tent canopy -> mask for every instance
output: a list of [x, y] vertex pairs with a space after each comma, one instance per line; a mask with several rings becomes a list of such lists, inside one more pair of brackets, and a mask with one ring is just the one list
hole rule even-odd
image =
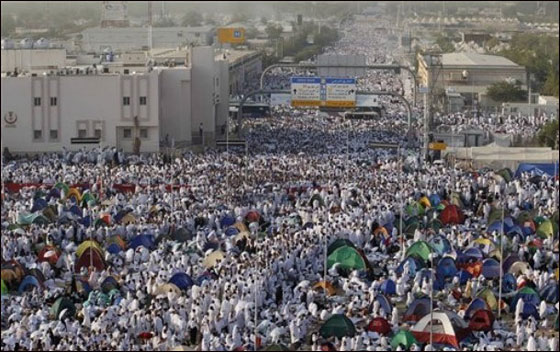
[[203, 261], [203, 265], [207, 268], [209, 269], [214, 267], [218, 262], [218, 261], [222, 261], [226, 258], [223, 252], [219, 250], [218, 250], [209, 254]]
[[414, 256], [423, 260], [426, 262], [429, 260], [429, 256], [432, 251], [431, 247], [430, 246], [427, 242], [423, 241], [418, 241], [408, 248], [406, 252], [406, 256]]
[[177, 273], [172, 276], [169, 281], [169, 283], [171, 283], [175, 285], [180, 289], [182, 290], [186, 290], [191, 287], [195, 284], [191, 277], [187, 274], [183, 272], [179, 273]]
[[27, 275], [22, 281], [19, 286], [18, 290], [18, 294], [21, 294], [30, 288], [34, 287], [39, 289], [41, 288], [41, 284], [38, 279], [34, 276], [31, 275]]
[[422, 298], [418, 298], [413, 301], [407, 309], [403, 317], [403, 321], [408, 322], [417, 322], [423, 317], [430, 312], [430, 300], [427, 296]]
[[65, 297], [59, 297], [55, 302], [51, 308], [50, 313], [54, 320], [55, 319], [59, 319], [60, 317], [60, 313], [64, 310], [66, 309], [71, 316], [75, 315], [76, 310], [75, 306], [69, 298]]
[[129, 244], [129, 248], [135, 249], [138, 247], [142, 246], [150, 250], [152, 250], [155, 246], [155, 239], [153, 235], [149, 234], [140, 234], [142, 235], [138, 235], [131, 240]]
[[341, 338], [345, 336], [352, 337], [356, 334], [356, 330], [351, 320], [342, 314], [335, 314], [328, 319], [320, 328], [320, 333], [322, 337], [327, 338], [334, 336]]
[[558, 175], [558, 162], [554, 163], [520, 163], [515, 174], [516, 178], [521, 176], [524, 172], [533, 173], [539, 176], [545, 175], [551, 176]]
[[391, 331], [392, 330], [391, 325], [385, 318], [379, 317], [377, 317], [372, 319], [368, 325], [367, 330], [369, 331], [376, 332], [382, 335], [388, 335]]
[[336, 294], [336, 288], [330, 282], [326, 281], [319, 281], [321, 282], [317, 282], [313, 287], [313, 289], [318, 290], [326, 290], [327, 294], [330, 296], [332, 296]]
[[407, 350], [414, 344], [419, 344], [417, 340], [411, 332], [407, 330], [401, 330], [392, 338], [391, 342], [391, 346], [392, 350], [396, 350], [400, 344], [401, 345]]
[[331, 254], [337, 249], [344, 246], [355, 247], [355, 246], [351, 241], [347, 239], [343, 239], [339, 238], [329, 245], [327, 249], [327, 255], [329, 255]]
[[[445, 344], [450, 345], [456, 348], [459, 348], [459, 342], [468, 335], [468, 326], [456, 313], [449, 311], [433, 311], [433, 342], [440, 344]], [[418, 341], [425, 343], [429, 343], [430, 339], [430, 327], [431, 315], [429, 314], [421, 319], [411, 330], [411, 331]]]
[[347, 246], [346, 245], [336, 249], [336, 250], [327, 257], [327, 267], [330, 268], [335, 264], [339, 264], [343, 269], [354, 270], [362, 270], [367, 268], [367, 264], [365, 260], [361, 254], [353, 247]]

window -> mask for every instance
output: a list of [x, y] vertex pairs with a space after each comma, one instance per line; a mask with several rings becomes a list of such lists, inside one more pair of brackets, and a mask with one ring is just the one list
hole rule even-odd
[[57, 97], [51, 97], [50, 100], [50, 105], [53, 106], [57, 106]]
[[178, 37], [182, 37], [183, 35], [183, 33], [182, 32], [178, 32], [177, 35]]
[[40, 130], [34, 130], [34, 139], [37, 140], [42, 138], [42, 131]]
[[123, 138], [131, 138], [132, 132], [131, 134], [131, 130], [130, 128], [127, 128], [123, 129]]
[[126, 105], [130, 105], [130, 97], [123, 97], [123, 105], [128, 106]]
[[94, 137], [101, 139], [103, 138], [102, 135], [103, 127], [103, 123], [101, 122], [95, 122], [94, 125]]
[[40, 106], [41, 104], [41, 98], [39, 97], [34, 97], [34, 106]]
[[196, 32], [195, 35], [196, 38], [199, 38], [200, 37], [200, 33], [198, 32]]
[[97, 127], [94, 131], [94, 137], [101, 139], [101, 131], [102, 133], [101, 129], [97, 129]]
[[216, 87], [219, 87], [219, 77], [216, 77]]
[[148, 129], [146, 128], [141, 128], [140, 131], [140, 137], [143, 139], [148, 139]]
[[87, 130], [85, 129], [79, 129], [78, 132], [78, 137], [81, 138], [86, 138], [87, 136]]
[[54, 140], [58, 139], [58, 130], [50, 130], [50, 139]]
[[146, 105], [147, 99], [145, 96], [141, 96], [140, 98], [139, 96], [139, 101], [140, 105]]

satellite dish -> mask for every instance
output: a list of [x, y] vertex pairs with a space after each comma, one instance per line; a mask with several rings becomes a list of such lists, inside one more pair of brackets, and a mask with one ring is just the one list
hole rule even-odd
[[463, 79], [467, 79], [469, 75], [468, 71], [467, 70], [463, 70], [462, 73], [462, 75]]

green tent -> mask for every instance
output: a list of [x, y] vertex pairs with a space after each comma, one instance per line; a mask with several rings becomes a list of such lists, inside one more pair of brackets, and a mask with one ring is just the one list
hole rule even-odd
[[537, 216], [539, 217], [534, 218], [534, 222], [539, 226], [540, 225], [547, 220], [546, 218], [542, 216]]
[[413, 344], [419, 344], [415, 337], [414, 336], [410, 331], [406, 330], [401, 330], [392, 338], [391, 342], [391, 346], [392, 350], [396, 350], [399, 345], [404, 345], [407, 351], [412, 345]]
[[511, 170], [508, 168], [503, 168], [497, 172], [497, 174], [504, 178], [505, 181], [509, 183], [512, 179], [513, 178], [513, 174]]
[[431, 247], [430, 246], [427, 242], [423, 241], [418, 241], [408, 248], [406, 252], [406, 257], [413, 256], [414, 256], [425, 261], [429, 261], [429, 256], [432, 251]]
[[34, 199], [40, 198], [44, 198], [48, 195], [42, 190], [40, 189], [36, 191], [35, 192], [33, 198]]
[[410, 216], [412, 217], [405, 218], [404, 217], [403, 222], [405, 226], [405, 227], [410, 225], [413, 224], [418, 224], [419, 222], [419, 220], [417, 216]]
[[4, 295], [8, 293], [8, 289], [6, 285], [2, 279], [1, 282], [1, 295]]
[[494, 293], [490, 288], [486, 287], [480, 291], [476, 294], [476, 297], [481, 298], [486, 301], [486, 302], [491, 310], [497, 310], [498, 308], [498, 299], [497, 299], [495, 294]]
[[550, 220], [546, 220], [541, 223], [540, 224], [537, 229], [537, 234], [541, 237], [552, 237], [554, 233], [554, 229], [553, 224]]
[[341, 264], [341, 268], [352, 270], [356, 269], [358, 270], [362, 269], [366, 269], [367, 266], [365, 260], [355, 248], [346, 245], [336, 249], [336, 250], [327, 257], [327, 267], [330, 268], [337, 263]]
[[528, 211], [522, 211], [517, 217], [517, 223], [521, 225], [521, 226], [527, 221], [532, 221], [533, 219], [533, 215]]
[[442, 222], [438, 219], [434, 219], [429, 223], [428, 227], [432, 229], [437, 232], [443, 227], [443, 226]]
[[308, 205], [313, 206], [314, 201], [316, 200], [318, 201], [320, 206], [323, 207], [325, 206], [325, 203], [322, 197], [318, 194], [314, 194], [311, 198]]
[[353, 337], [356, 333], [356, 330], [351, 320], [342, 314], [335, 314], [328, 319], [322, 326], [320, 329], [320, 333], [322, 337], [327, 338], [334, 336], [341, 338], [345, 336]]
[[[497, 221], [501, 221], [502, 217], [502, 209], [500, 208], [493, 208], [490, 213], [487, 224], [490, 225], [494, 222]], [[507, 216], [507, 210], [504, 215]]]
[[18, 219], [18, 224], [21, 225], [29, 225], [33, 223], [36, 224], [48, 224], [49, 220], [40, 212], [36, 212], [36, 213], [29, 214], [23, 215], [25, 214], [19, 214]]
[[289, 351], [290, 349], [284, 345], [280, 344], [274, 344], [276, 345], [271, 345], [262, 350], [263, 351]]
[[97, 199], [96, 198], [92, 193], [88, 192], [87, 192], [83, 194], [82, 199], [82, 205], [86, 204], [89, 208], [97, 203]]
[[425, 210], [423, 206], [420, 203], [416, 202], [415, 203], [409, 204], [406, 208], [406, 214], [408, 214], [410, 216], [421, 216], [424, 214]]
[[420, 227], [418, 223], [412, 223], [404, 227], [404, 233], [407, 234], [411, 235]]
[[327, 251], [327, 255], [329, 255], [331, 254], [337, 249], [344, 246], [355, 247], [353, 243], [350, 240], [346, 239], [338, 239], [333, 242], [333, 243], [329, 245]]
[[58, 319], [60, 314], [64, 309], [68, 309], [71, 315], [74, 316], [76, 312], [76, 310], [75, 306], [69, 298], [65, 297], [59, 297], [55, 302], [51, 308], [50, 313], [53, 318], [54, 319]]
[[70, 187], [64, 183], [60, 182], [56, 184], [55, 185], [54, 187], [58, 189], [63, 191], [65, 196], [69, 191], [70, 189]]

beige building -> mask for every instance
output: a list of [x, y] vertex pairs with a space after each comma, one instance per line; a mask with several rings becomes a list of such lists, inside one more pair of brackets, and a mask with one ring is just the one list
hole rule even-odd
[[483, 106], [492, 103], [486, 96], [487, 88], [494, 83], [503, 81], [520, 82], [522, 88], [526, 90], [526, 69], [503, 57], [491, 55], [485, 55], [473, 53], [447, 53], [439, 55], [418, 55], [418, 79], [419, 85], [432, 87], [436, 90], [449, 91], [461, 94], [467, 100], [466, 105], [471, 105], [473, 97], [476, 107], [477, 102]]
[[229, 68], [229, 95], [240, 95], [247, 90], [249, 81], [258, 82], [263, 69], [262, 66], [262, 56], [258, 51], [248, 50], [236, 50], [230, 49], [226, 50], [220, 49], [222, 50], [216, 50], [216, 61], [227, 61]]
[[64, 147], [75, 150], [84, 146], [92, 147], [98, 144], [73, 144], [72, 138], [99, 138], [99, 145], [120, 147], [126, 152], [132, 152], [135, 138], [139, 138], [141, 142], [140, 152], [158, 152], [161, 142], [174, 140], [176, 148], [203, 143], [199, 133], [201, 125], [205, 144], [211, 146], [226, 124], [229, 106], [228, 81], [228, 67], [226, 63], [214, 60], [214, 49], [209, 46], [192, 48], [192, 61], [189, 66], [157, 67], [150, 71], [130, 73], [91, 71], [87, 75], [82, 69], [45, 75], [25, 74], [17, 77], [1, 75], [1, 136], [3, 146], [16, 153], [58, 152]]
[[17, 69], [19, 73], [23, 72], [38, 73], [46, 72], [64, 67], [66, 64], [66, 50], [62, 48], [47, 48], [43, 49], [23, 48], [9, 48], [1, 50], [1, 73], [13, 72]]

